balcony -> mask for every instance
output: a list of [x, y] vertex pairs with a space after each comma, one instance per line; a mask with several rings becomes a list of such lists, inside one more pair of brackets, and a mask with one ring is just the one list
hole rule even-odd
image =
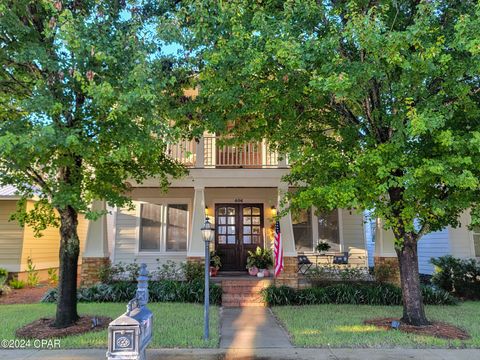
[[268, 145], [265, 141], [259, 142], [247, 143], [240, 145], [220, 145], [218, 136], [203, 136], [198, 143], [194, 140], [188, 141], [188, 140], [168, 146], [167, 151], [168, 155], [188, 167], [195, 168], [215, 168], [236, 169], [240, 168], [247, 169], [278, 168], [286, 168], [288, 166], [285, 160], [279, 160], [276, 152], [270, 150]]

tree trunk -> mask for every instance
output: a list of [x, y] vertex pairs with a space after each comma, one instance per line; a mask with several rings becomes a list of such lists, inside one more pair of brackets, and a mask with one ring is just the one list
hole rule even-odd
[[75, 209], [69, 206], [67, 208], [59, 210], [61, 222], [60, 229], [61, 240], [59, 257], [60, 264], [57, 307], [56, 314], [55, 327], [62, 328], [70, 326], [76, 322], [79, 318], [77, 311], [77, 274], [79, 251], [79, 240], [77, 232], [78, 219], [78, 215]]
[[403, 237], [403, 244], [402, 248], [396, 250], [399, 262], [402, 293], [403, 305], [403, 314], [402, 321], [408, 324], [419, 326], [428, 325], [429, 323], [426, 317], [420, 283], [418, 263], [417, 242], [415, 235], [411, 233], [405, 233]]

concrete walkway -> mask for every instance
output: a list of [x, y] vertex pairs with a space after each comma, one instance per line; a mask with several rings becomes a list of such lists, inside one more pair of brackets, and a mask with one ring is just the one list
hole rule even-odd
[[222, 308], [221, 316], [220, 343], [220, 348], [229, 350], [238, 349], [281, 348], [292, 348], [288, 334], [278, 323], [268, 307], [242, 307], [240, 308]]
[[[460, 350], [440, 349], [321, 349], [305, 349], [301, 348], [275, 349], [240, 349], [230, 352], [225, 349], [155, 349], [147, 351], [147, 360], [408, 360], [469, 360], [480, 359], [480, 349], [464, 349]], [[0, 350], [0, 359], [11, 360], [105, 360], [106, 349], [82, 349], [75, 350]]]

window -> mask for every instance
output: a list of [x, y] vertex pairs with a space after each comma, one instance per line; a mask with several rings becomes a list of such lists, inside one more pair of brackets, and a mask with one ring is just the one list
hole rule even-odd
[[171, 252], [187, 250], [188, 228], [189, 217], [187, 204], [160, 204], [142, 203], [140, 207], [139, 242], [139, 252], [161, 252], [166, 251]]
[[140, 213], [140, 251], [160, 251], [161, 227], [161, 206], [154, 204], [141, 204]]
[[329, 243], [331, 247], [331, 251], [340, 251], [340, 243], [338, 213], [338, 209], [328, 213], [318, 213], [318, 242], [323, 241]]
[[312, 227], [311, 214], [311, 210], [309, 209], [307, 210], [303, 210], [293, 216], [292, 217], [292, 223], [295, 243], [295, 247], [297, 251], [312, 251], [313, 249]]
[[473, 229], [473, 233], [474, 251], [474, 256], [476, 257], [480, 257], [480, 227], [474, 227]]
[[178, 204], [174, 205], [168, 205], [167, 233], [166, 250], [169, 251], [187, 251], [187, 239], [188, 235], [187, 233], [188, 229], [187, 225], [188, 221], [188, 206], [185, 204]]

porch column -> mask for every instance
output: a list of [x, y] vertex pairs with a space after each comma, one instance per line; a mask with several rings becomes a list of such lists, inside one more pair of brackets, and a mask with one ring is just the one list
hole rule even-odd
[[197, 186], [194, 190], [194, 198], [192, 220], [192, 225], [190, 241], [188, 248], [187, 255], [187, 259], [190, 261], [203, 261], [204, 255], [204, 244], [200, 230], [203, 226], [205, 221], [205, 204], [204, 187]]
[[[282, 285], [290, 286], [295, 288], [298, 287], [298, 275], [297, 271], [298, 267], [297, 254], [295, 246], [291, 215], [289, 211], [285, 216], [281, 217], [279, 221], [280, 225], [281, 234], [283, 242], [284, 256], [284, 269], [280, 276], [274, 279], [277, 286]], [[282, 211], [281, 204], [282, 199], [288, 190], [288, 184], [285, 183], [281, 183], [278, 188], [278, 197], [277, 208], [279, 212]]]
[[199, 141], [196, 145], [196, 160], [195, 167], [198, 168], [204, 168], [205, 150], [205, 140], [203, 136], [202, 136]]
[[[84, 285], [90, 285], [99, 281], [99, 276], [98, 276], [100, 267], [109, 263], [108, 235], [107, 234], [107, 215], [103, 215], [95, 221], [88, 221], [88, 228], [82, 260], [81, 275], [81, 283]], [[105, 201], [94, 201], [92, 204], [92, 210], [97, 211], [102, 211], [106, 210], [106, 205]]]

